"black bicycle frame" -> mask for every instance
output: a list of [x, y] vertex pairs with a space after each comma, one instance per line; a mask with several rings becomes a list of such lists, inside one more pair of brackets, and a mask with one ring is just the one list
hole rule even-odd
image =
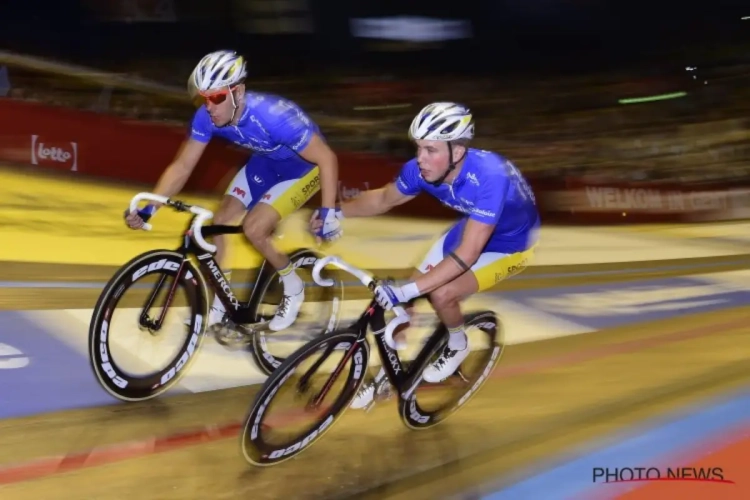
[[[184, 271], [184, 263], [188, 260], [190, 255], [195, 255], [198, 261], [200, 272], [204, 280], [208, 278], [213, 289], [228, 312], [230, 319], [238, 324], [255, 323], [254, 313], [257, 309], [256, 301], [259, 300], [258, 285], [268, 272], [275, 272], [264, 261], [258, 273], [249, 298], [245, 301], [240, 301], [235, 295], [225, 275], [217, 263], [213, 254], [199, 247], [192, 238], [192, 225], [195, 215], [190, 221], [183, 235], [182, 244], [175, 250], [183, 256], [183, 262], [171, 286], [159, 319], [154, 322], [148, 321], [146, 313], [151, 307], [166, 279], [165, 274], [160, 278], [144, 307], [140, 323], [152, 329], [159, 329], [176, 290], [177, 284]], [[237, 234], [242, 232], [242, 226], [216, 225], [202, 226], [202, 233], [204, 237], [228, 234]]]
[[[259, 268], [250, 295], [246, 301], [239, 300], [235, 295], [229, 282], [217, 263], [213, 254], [199, 247], [193, 240], [191, 227], [193, 221], [191, 220], [184, 234], [183, 243], [177, 251], [183, 254], [186, 258], [190, 253], [197, 257], [201, 274], [208, 277], [215, 292], [228, 312], [230, 319], [237, 324], [247, 324], [256, 322], [255, 314], [263, 291], [259, 285], [277, 271], [264, 259]], [[202, 236], [207, 237], [228, 234], [238, 234], [243, 232], [242, 226], [218, 225], [208, 225], [202, 227]], [[301, 265], [308, 264], [307, 259], [315, 259], [319, 258], [312, 250], [302, 248], [291, 252], [289, 256], [295, 268]]]
[[384, 315], [384, 309], [373, 299], [366, 310], [352, 326], [358, 333], [358, 341], [364, 341], [369, 327], [374, 334], [380, 357], [387, 376], [392, 384], [404, 399], [408, 398], [420, 381], [422, 372], [429, 363], [430, 359], [438, 349], [443, 341], [447, 330], [442, 326], [430, 336], [414, 360], [409, 365], [409, 369], [405, 368], [396, 350], [387, 345], [385, 341], [384, 331], [386, 326]]
[[[183, 238], [183, 243], [177, 251], [186, 258], [191, 254], [196, 256], [201, 274], [210, 281], [212, 288], [228, 313], [231, 320], [239, 324], [252, 323], [256, 318], [250, 313], [254, 312], [254, 301], [257, 295], [257, 285], [263, 273], [259, 272], [249, 298], [243, 302], [237, 298], [227, 278], [216, 261], [214, 254], [199, 247], [192, 238], [192, 232], [191, 228], [193, 220], [191, 219]], [[242, 232], [242, 226], [218, 225], [208, 225], [201, 228], [202, 236], [207, 237], [229, 234], [238, 234]]]

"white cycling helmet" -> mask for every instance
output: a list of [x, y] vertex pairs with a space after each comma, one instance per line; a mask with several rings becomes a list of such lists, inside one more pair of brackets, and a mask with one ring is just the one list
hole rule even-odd
[[221, 50], [209, 54], [203, 57], [193, 71], [190, 78], [188, 87], [191, 94], [196, 93], [206, 93], [227, 87], [231, 87], [241, 82], [246, 76], [246, 64], [243, 57], [233, 51], [225, 50]]
[[412, 121], [409, 132], [410, 137], [415, 140], [426, 140], [453, 141], [459, 139], [472, 139], [474, 135], [474, 123], [471, 111], [465, 106], [450, 102], [437, 102], [425, 106]]

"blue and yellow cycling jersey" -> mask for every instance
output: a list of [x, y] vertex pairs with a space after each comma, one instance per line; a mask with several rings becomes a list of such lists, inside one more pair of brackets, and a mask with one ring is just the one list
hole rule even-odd
[[271, 94], [249, 92], [245, 93], [245, 105], [237, 124], [218, 127], [214, 125], [205, 106], [201, 106], [195, 114], [191, 126], [190, 138], [206, 144], [213, 137], [220, 137], [240, 146], [251, 150], [256, 154], [262, 155], [274, 160], [285, 160], [296, 157], [309, 143], [314, 134], [320, 134], [319, 128], [299, 106], [290, 100]]
[[509, 161], [500, 155], [492, 152], [469, 148], [460, 171], [452, 183], [435, 186], [427, 182], [421, 177], [417, 160], [413, 159], [405, 164], [396, 180], [396, 186], [402, 194], [413, 196], [423, 191], [433, 196], [445, 205], [479, 222], [496, 226], [484, 250], [490, 252], [514, 253], [526, 250], [534, 243], [532, 240], [540, 223], [540, 219], [532, 189], [516, 167]]

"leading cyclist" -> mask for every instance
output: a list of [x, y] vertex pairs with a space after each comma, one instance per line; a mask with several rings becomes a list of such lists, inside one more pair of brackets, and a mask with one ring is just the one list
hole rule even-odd
[[[466, 215], [443, 234], [428, 252], [409, 282], [400, 286], [382, 283], [375, 291], [376, 300], [386, 309], [406, 302], [413, 311], [413, 299], [427, 295], [437, 315], [449, 331], [449, 340], [439, 358], [423, 372], [423, 379], [430, 383], [437, 383], [452, 375], [469, 354], [460, 302], [476, 292], [487, 290], [500, 281], [519, 273], [528, 265], [536, 244], [540, 220], [532, 190], [515, 166], [500, 154], [467, 147], [474, 136], [474, 121], [471, 110], [457, 103], [438, 102], [424, 107], [411, 122], [409, 135], [416, 145], [416, 157], [404, 165], [395, 181], [382, 188], [363, 192], [352, 200], [341, 204], [343, 217], [364, 217], [382, 214], [410, 200], [423, 191], [435, 197], [445, 205]], [[364, 386], [352, 404], [353, 409], [365, 407], [388, 386], [382, 368], [375, 380]], [[313, 231], [319, 230], [320, 222], [313, 218], [310, 225]]]
[[[232, 224], [244, 214], [243, 231], [248, 240], [278, 272], [283, 286], [283, 298], [268, 328], [275, 331], [286, 329], [295, 321], [304, 300], [304, 283], [294, 270], [288, 256], [273, 246], [272, 234], [279, 221], [300, 207], [320, 189], [323, 207], [316, 211], [321, 221], [316, 236], [325, 241], [337, 239], [343, 234], [335, 206], [338, 178], [337, 156], [325, 142], [317, 125], [294, 102], [275, 95], [245, 91], [246, 64], [243, 57], [232, 51], [223, 50], [210, 53], [202, 58], [191, 74], [188, 84], [190, 94], [197, 92], [205, 101], [194, 115], [189, 137], [185, 140], [176, 157], [161, 176], [154, 190], [156, 194], [172, 197], [183, 188], [212, 137], [220, 137], [252, 151], [252, 157], [234, 178], [225, 194], [213, 220], [214, 224]], [[127, 224], [133, 229], [139, 229], [158, 207], [157, 203], [126, 215]], [[223, 305], [216, 296], [209, 315], [209, 326], [221, 322], [225, 313]], [[221, 266], [226, 257], [226, 236], [217, 236], [214, 240], [217, 247], [216, 259]]]

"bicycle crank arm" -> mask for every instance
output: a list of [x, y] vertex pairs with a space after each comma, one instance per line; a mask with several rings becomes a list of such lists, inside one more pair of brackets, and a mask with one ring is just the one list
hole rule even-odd
[[208, 329], [213, 333], [216, 340], [219, 344], [233, 350], [237, 350], [251, 343], [255, 334], [266, 332], [270, 330], [268, 321], [250, 324], [236, 324], [228, 320], [227, 322], [214, 324]]
[[410, 398], [417, 388], [422, 380], [422, 374], [420, 373], [418, 377], [417, 376], [411, 384], [410, 383], [409, 389], [404, 392], [401, 393], [401, 395], [402, 399], [407, 400]]
[[257, 333], [267, 332], [270, 331], [270, 321], [261, 321], [261, 322], [250, 324], [245, 325], [241, 325], [241, 327], [250, 331]]
[[219, 344], [231, 350], [238, 350], [251, 343], [252, 341], [253, 332], [246, 329], [243, 325], [225, 324], [215, 324], [208, 328], [210, 332], [213, 333], [214, 337]]

